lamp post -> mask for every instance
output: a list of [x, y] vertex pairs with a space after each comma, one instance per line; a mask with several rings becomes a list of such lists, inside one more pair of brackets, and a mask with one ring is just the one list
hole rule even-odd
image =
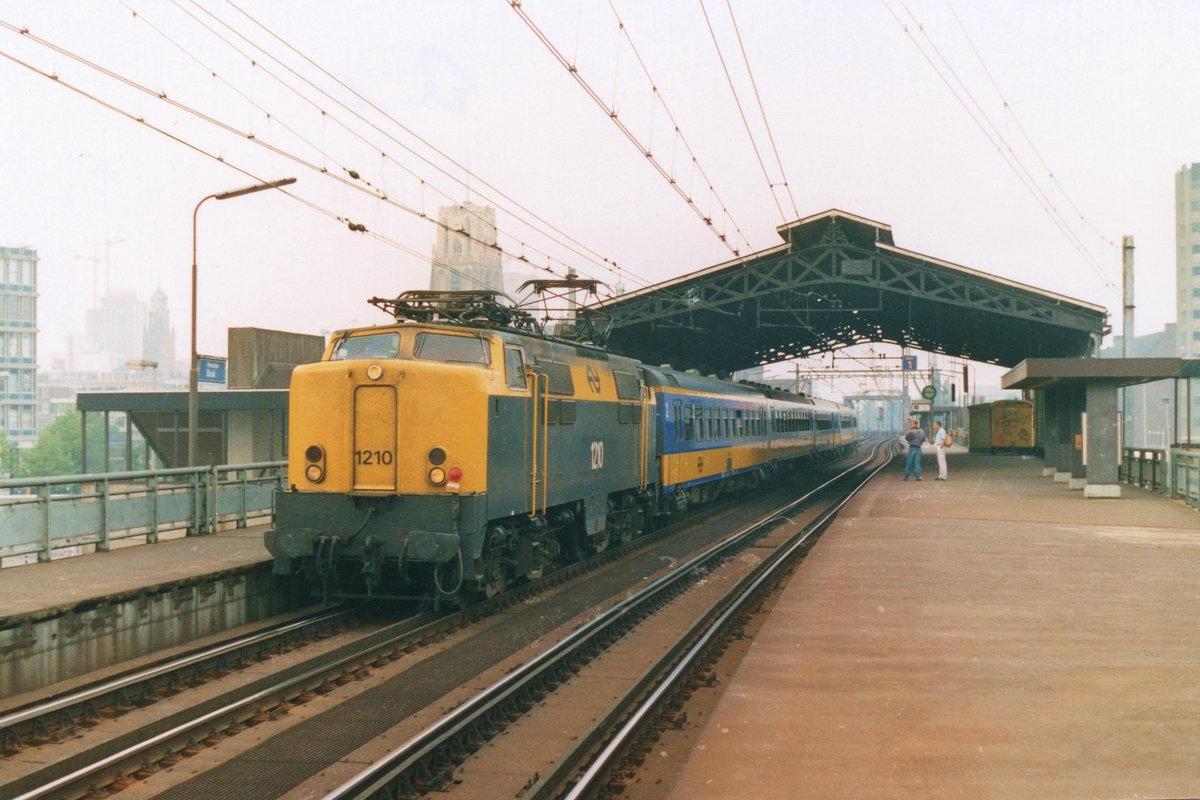
[[126, 367], [140, 372], [144, 369], [150, 369], [152, 372], [152, 391], [156, 393], [158, 389], [157, 374], [157, 370], [159, 365], [157, 361], [145, 359], [132, 359], [126, 361]]
[[205, 196], [196, 205], [193, 216], [193, 253], [191, 275], [191, 359], [189, 377], [188, 418], [188, 445], [187, 454], [189, 466], [196, 466], [198, 433], [198, 364], [197, 341], [197, 223], [200, 206], [210, 199], [225, 200], [253, 193], [290, 185], [296, 182], [297, 178], [287, 178], [281, 180], [253, 185], [237, 189]]

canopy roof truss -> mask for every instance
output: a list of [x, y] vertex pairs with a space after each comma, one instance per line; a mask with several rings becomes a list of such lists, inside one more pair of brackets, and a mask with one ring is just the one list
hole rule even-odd
[[808, 356], [866, 342], [887, 342], [1011, 367], [1027, 357], [1076, 357], [1090, 354], [1107, 329], [1105, 308], [989, 275], [893, 246], [890, 226], [833, 210], [779, 227], [786, 244], [616, 298], [603, 306], [612, 319], [611, 349], [651, 362], [723, 374], [757, 365]]

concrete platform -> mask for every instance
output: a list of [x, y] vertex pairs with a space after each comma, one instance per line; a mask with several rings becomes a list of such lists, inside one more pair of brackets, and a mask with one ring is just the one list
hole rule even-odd
[[271, 560], [262, 542], [266, 526], [225, 531], [211, 536], [183, 538], [0, 570], [0, 708], [12, 697], [236, 627], [287, 611], [293, 601], [271, 576]]
[[1200, 515], [1185, 506], [1130, 486], [1115, 500], [1088, 499], [1043, 475], [1041, 460], [1012, 456], [959, 455], [949, 458], [949, 481], [939, 483], [927, 457], [923, 482], [901, 482], [901, 464], [853, 501], [799, 568], [740, 665], [692, 748], [670, 797], [773, 798], [871, 797], [876, 798], [1149, 798], [1200, 797]]
[[56, 614], [77, 606], [132, 594], [138, 594], [191, 579], [242, 568], [271, 560], [263, 542], [266, 525], [224, 531], [208, 536], [188, 537], [5, 569], [0, 572], [0, 627], [12, 624], [12, 618]]

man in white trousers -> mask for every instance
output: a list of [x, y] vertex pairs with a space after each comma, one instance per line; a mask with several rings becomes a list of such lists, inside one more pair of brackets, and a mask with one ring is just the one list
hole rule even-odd
[[936, 480], [946, 481], [947, 477], [946, 449], [951, 445], [951, 438], [944, 429], [940, 422], [934, 421], [934, 438], [933, 443], [936, 449], [936, 457], [938, 469], [938, 476]]

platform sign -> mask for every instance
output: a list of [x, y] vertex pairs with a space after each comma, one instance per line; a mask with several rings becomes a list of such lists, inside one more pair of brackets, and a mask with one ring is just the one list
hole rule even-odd
[[198, 359], [198, 381], [202, 382], [217, 383], [226, 383], [226, 372], [227, 360], [224, 358], [201, 356]]
[[928, 401], [913, 401], [912, 406], [912, 411], [915, 413], [925, 413], [931, 411], [931, 403]]
[[906, 355], [901, 357], [903, 371], [917, 371], [917, 357], [914, 355]]

